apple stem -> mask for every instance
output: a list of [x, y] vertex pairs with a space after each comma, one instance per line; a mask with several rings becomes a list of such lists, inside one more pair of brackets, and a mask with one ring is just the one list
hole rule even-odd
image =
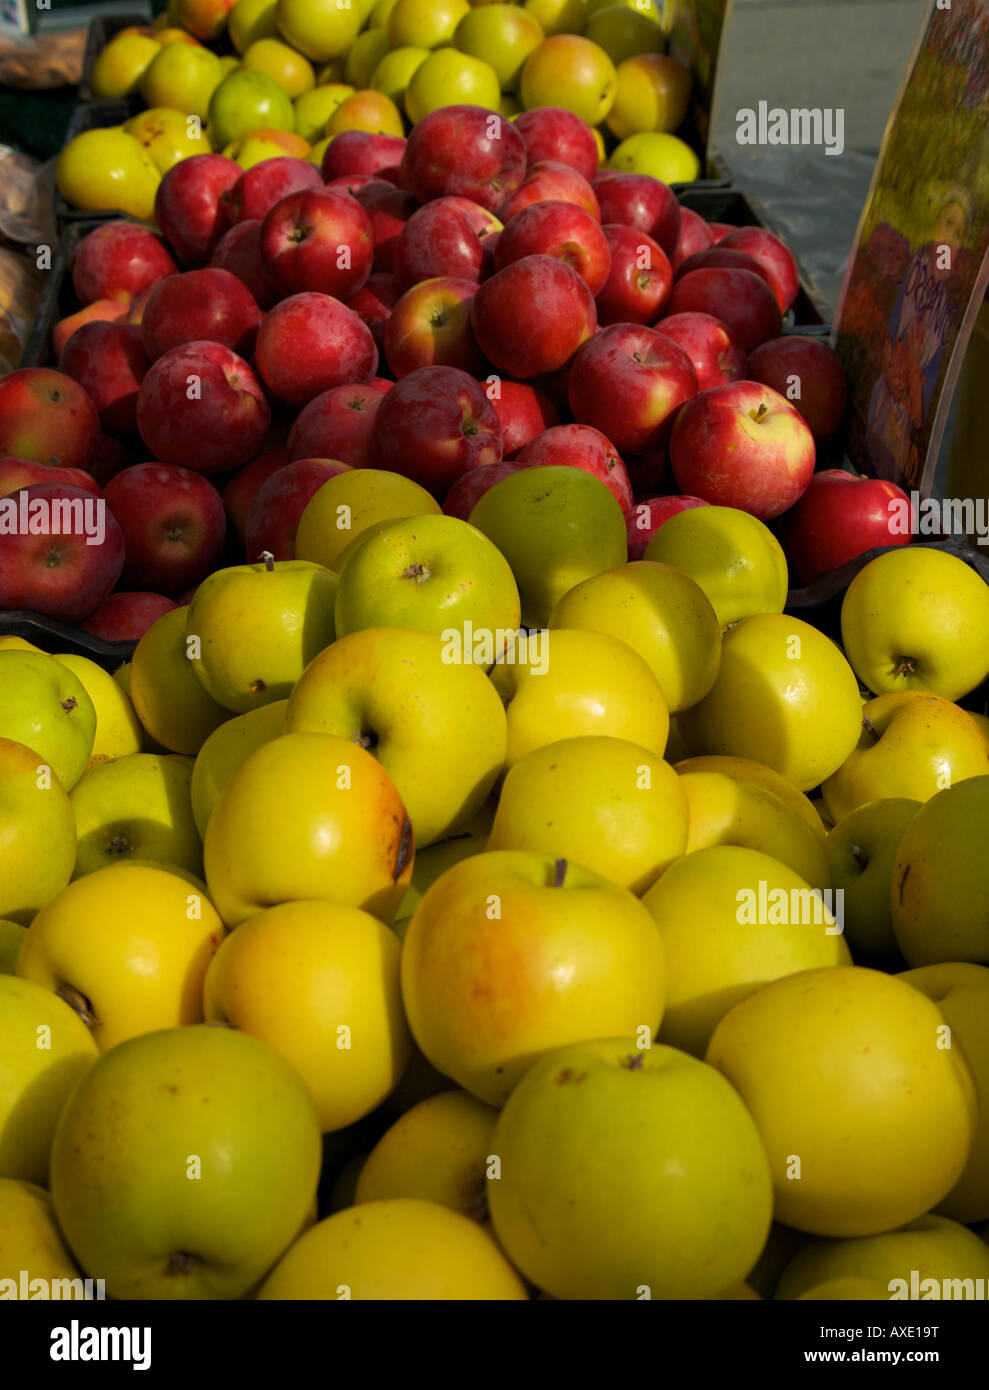
[[870, 736], [874, 742], [879, 742], [880, 736], [876, 731], [874, 726], [869, 718], [865, 717], [862, 721], [862, 727]]
[[567, 861], [561, 858], [555, 861], [554, 887], [558, 888], [563, 886], [567, 867]]
[[81, 992], [67, 984], [63, 984], [55, 992], [62, 1000], [68, 1004], [88, 1028], [93, 1029], [97, 1026], [97, 1021], [90, 1002]]
[[914, 659], [907, 656], [901, 656], [893, 672], [894, 676], [914, 675], [916, 669], [916, 665]]
[[261, 552], [259, 559], [264, 562], [266, 571], [273, 572], [275, 562], [273, 554], [266, 550]]
[[869, 861], [859, 846], [853, 845], [851, 848], [852, 855], [859, 868], [863, 870], [867, 867]]
[[768, 405], [762, 401], [756, 411], [750, 412], [751, 417], [755, 423], [760, 423], [768, 413]]

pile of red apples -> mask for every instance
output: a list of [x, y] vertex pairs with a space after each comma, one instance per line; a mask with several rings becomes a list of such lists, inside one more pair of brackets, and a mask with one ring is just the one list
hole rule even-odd
[[654, 529], [680, 508], [710, 504], [737, 507], [775, 525], [787, 550], [793, 583], [806, 584], [874, 544], [888, 544], [888, 485], [815, 470], [815, 443], [838, 429], [847, 401], [842, 365], [822, 341], [781, 331], [798, 291], [798, 269], [785, 244], [764, 229], [706, 223], [653, 177], [601, 170], [591, 128], [560, 108], [532, 109], [511, 123], [477, 106], [443, 107], [417, 124], [408, 139], [350, 131], [331, 142], [320, 170], [304, 160], [277, 156], [246, 170], [218, 153], [185, 158], [163, 177], [154, 208], [160, 235], [133, 221], [109, 221], [80, 239], [70, 266], [80, 309], [56, 325], [51, 346], [58, 369], [24, 368], [0, 380], [0, 497], [25, 488], [29, 500], [99, 495], [107, 504], [101, 544], [76, 535], [0, 534], [0, 608], [34, 610], [110, 640], [135, 638], [217, 567], [259, 558], [292, 559], [298, 518], [319, 486], [341, 470], [371, 467], [399, 472], [427, 488], [450, 514], [466, 519], [483, 491], [517, 468], [564, 464], [585, 469], [605, 483], [626, 511], [630, 559], [640, 558]]

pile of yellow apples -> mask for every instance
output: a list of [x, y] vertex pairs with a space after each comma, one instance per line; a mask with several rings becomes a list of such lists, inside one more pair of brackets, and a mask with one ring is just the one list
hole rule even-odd
[[293, 559], [219, 569], [147, 631], [120, 670], [0, 637], [0, 1298], [55, 1280], [93, 1279], [115, 1299], [895, 1299], [918, 1283], [989, 1279], [989, 723], [960, 704], [989, 674], [989, 586], [963, 561], [935, 547], [901, 546], [869, 561], [845, 591], [840, 644], [786, 611], [787, 565], [773, 533], [752, 515], [716, 505], [682, 511], [656, 530], [641, 561], [602, 564], [600, 518], [561, 508], [522, 471], [498, 484], [476, 526], [448, 515], [411, 480], [369, 467], [331, 477], [307, 505]]
[[353, 130], [399, 136], [439, 106], [476, 104], [512, 117], [523, 110], [551, 106], [570, 110], [594, 128], [602, 161], [612, 168], [655, 176], [670, 184], [698, 178], [701, 165], [691, 146], [675, 134], [687, 115], [693, 83], [689, 68], [666, 52], [667, 36], [656, 0], [525, 0], [525, 4], [471, 4], [464, 0], [235, 0], [173, 0], [154, 25], [119, 30], [95, 59], [90, 79], [93, 97], [103, 100], [141, 99], [147, 107], [117, 126], [84, 130], [68, 143], [58, 160], [58, 187], [71, 205], [82, 210], [118, 209], [150, 222], [159, 177], [181, 159], [216, 150], [248, 167], [266, 158], [288, 154], [320, 165], [328, 144], [339, 134]]

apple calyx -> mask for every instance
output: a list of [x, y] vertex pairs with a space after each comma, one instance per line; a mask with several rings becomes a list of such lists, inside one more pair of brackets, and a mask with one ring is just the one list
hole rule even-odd
[[70, 712], [77, 707], [77, 700], [74, 696], [70, 696], [60, 702], [62, 708], [67, 712]]
[[107, 849], [109, 853], [117, 855], [130, 853], [134, 851], [134, 846], [124, 835], [118, 834], [111, 839], [108, 844]]
[[916, 664], [915, 659], [907, 656], [900, 656], [898, 661], [893, 670], [893, 675], [897, 677], [907, 676], [915, 674], [916, 670]]
[[412, 859], [414, 851], [413, 828], [410, 818], [406, 817], [399, 840], [398, 848], [395, 865], [393, 872], [393, 881], [397, 882]]
[[97, 1026], [97, 1020], [91, 1004], [86, 996], [69, 984], [63, 983], [55, 992], [77, 1015], [89, 1030], [94, 1030]]
[[411, 579], [418, 583], [431, 578], [431, 572], [428, 567], [416, 562], [409, 565], [402, 573], [402, 577], [406, 579]]
[[553, 886], [559, 888], [563, 886], [568, 865], [566, 859], [559, 858], [555, 861]]
[[270, 551], [264, 550], [260, 554], [258, 559], [264, 563], [266, 572], [270, 573], [274, 571], [275, 560], [273, 555]]
[[189, 1252], [177, 1251], [170, 1256], [165, 1271], [166, 1277], [188, 1276], [199, 1262], [199, 1258]]
[[640, 1051], [639, 1053], [627, 1055], [622, 1065], [627, 1069], [631, 1071], [639, 1071], [643, 1070], [644, 1064], [644, 1053]]

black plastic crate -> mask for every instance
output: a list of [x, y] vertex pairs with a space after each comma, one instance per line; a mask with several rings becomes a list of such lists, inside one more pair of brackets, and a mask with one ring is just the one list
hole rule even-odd
[[71, 654], [89, 658], [111, 674], [132, 657], [137, 641], [109, 642], [81, 631], [75, 627], [37, 613], [26, 611], [0, 611], [0, 637], [13, 636], [21, 638], [49, 653]]
[[[65, 145], [77, 135], [91, 129], [121, 125], [135, 113], [135, 109], [125, 101], [94, 102], [81, 102], [75, 109], [70, 119], [65, 136]], [[60, 230], [72, 222], [117, 219], [128, 215], [117, 209], [92, 209], [84, 210], [71, 207], [56, 187], [54, 195], [54, 204], [56, 220]]]
[[[79, 88], [80, 99], [84, 102], [99, 101], [92, 91], [92, 72], [97, 56], [121, 30], [132, 27], [147, 27], [152, 22], [152, 6], [148, 4], [142, 9], [135, 8], [135, 12], [123, 12], [119, 14], [106, 14], [94, 16], [90, 23], [84, 55], [83, 70]], [[136, 111], [143, 104], [139, 96], [126, 99]]]

